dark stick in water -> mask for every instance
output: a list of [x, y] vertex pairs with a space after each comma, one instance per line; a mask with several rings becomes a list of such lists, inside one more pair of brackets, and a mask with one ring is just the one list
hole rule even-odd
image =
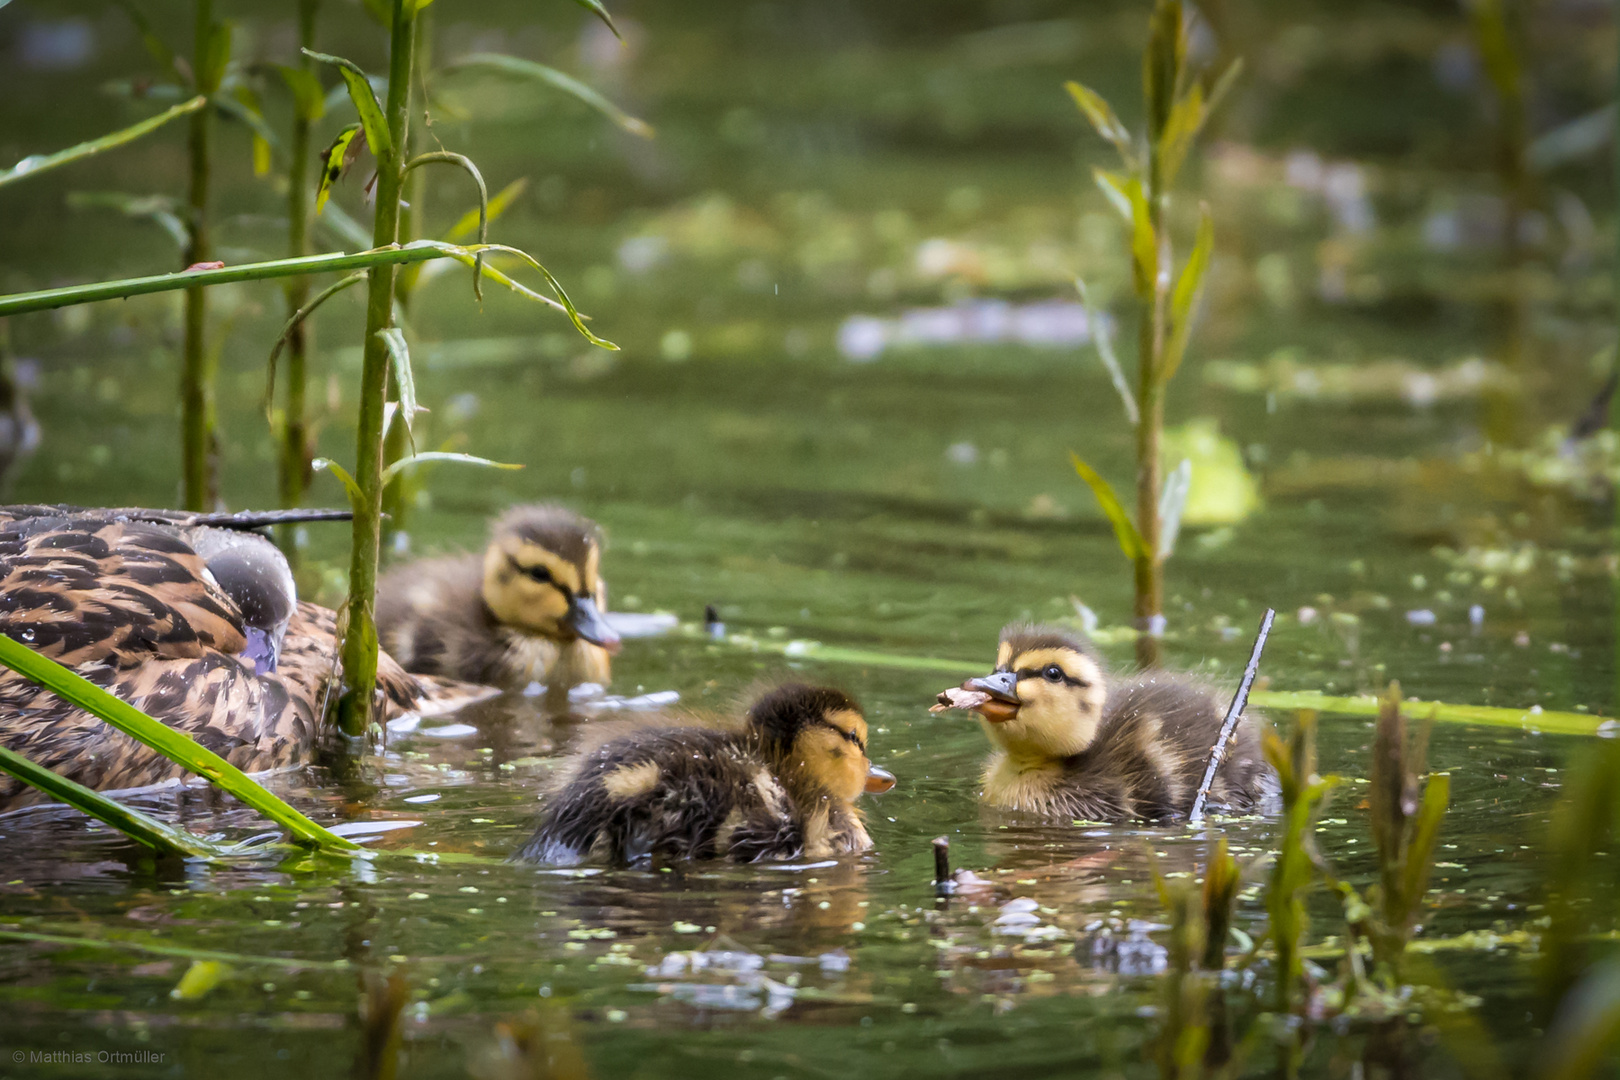
[[942, 836], [932, 840], [935, 867], [934, 878], [934, 885], [937, 896], [951, 896], [956, 890], [956, 885], [951, 872], [949, 856], [949, 839]]
[[1199, 824], [1203, 819], [1206, 802], [1219, 767], [1223, 761], [1237, 724], [1246, 706], [1250, 691], [1257, 674], [1264, 647], [1275, 616], [1275, 610], [1268, 608], [1264, 614], [1241, 682], [1224, 719], [1218, 739], [1211, 750], [1208, 764], [1188, 818], [1189, 824]]

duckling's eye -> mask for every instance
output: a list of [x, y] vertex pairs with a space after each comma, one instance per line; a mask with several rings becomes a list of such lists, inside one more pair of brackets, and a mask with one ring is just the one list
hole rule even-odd
[[1049, 664], [1042, 671], [1042, 677], [1048, 681], [1054, 683], [1064, 682], [1066, 674], [1060, 666], [1055, 664]]

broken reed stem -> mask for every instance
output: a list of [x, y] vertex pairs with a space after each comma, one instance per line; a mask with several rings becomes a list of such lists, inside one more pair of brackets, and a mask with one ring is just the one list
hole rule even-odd
[[[311, 328], [302, 322], [289, 330], [285, 399], [280, 436], [279, 485], [282, 507], [293, 508], [301, 504], [311, 476], [312, 450], [306, 416], [307, 359], [311, 348]], [[289, 257], [298, 258], [310, 253], [309, 158], [312, 123], [299, 102], [294, 104], [288, 177]], [[319, 0], [298, 0], [299, 43], [304, 50], [313, 48]], [[305, 275], [290, 279], [284, 292], [290, 319], [301, 310], [309, 298], [310, 280]], [[296, 558], [295, 529], [290, 525], [282, 531], [281, 545], [290, 560]], [[313, 73], [314, 60], [301, 50], [298, 63], [303, 70]]]
[[[365, 734], [371, 722], [379, 648], [374, 609], [381, 530], [384, 410], [391, 357], [381, 331], [392, 327], [396, 268], [390, 264], [371, 268], [358, 419], [355, 478], [361, 490], [354, 521], [347, 606], [348, 624], [342, 648], [342, 692], [337, 703], [337, 725], [351, 738]], [[394, 0], [386, 117], [393, 144], [377, 161], [376, 213], [372, 240], [377, 247], [397, 243], [404, 155], [407, 145], [410, 91], [416, 30], [413, 0]]]
[[949, 854], [949, 839], [942, 836], [932, 840], [934, 860], [934, 885], [937, 896], [951, 896], [956, 890], [956, 884], [952, 876]]
[[1232, 700], [1222, 725], [1218, 739], [1212, 748], [1206, 770], [1189, 815], [1189, 824], [1199, 824], [1203, 819], [1206, 802], [1219, 767], [1223, 761], [1239, 720], [1247, 704], [1250, 691], [1257, 674], [1262, 654], [1275, 617], [1274, 609], [1266, 608], [1240, 685]]
[[[185, 510], [210, 509], [217, 499], [217, 462], [213, 424], [213, 393], [205, 342], [207, 314], [206, 290], [200, 286], [186, 290], [184, 305], [184, 330], [181, 385], [182, 438], [182, 500]], [[189, 137], [190, 175], [188, 199], [188, 241], [184, 256], [186, 266], [209, 262], [211, 247], [208, 223], [212, 105], [197, 110], [190, 117]], [[206, 85], [209, 46], [213, 28], [212, 0], [195, 0], [195, 36], [192, 69], [199, 93], [210, 94], [214, 88]]]

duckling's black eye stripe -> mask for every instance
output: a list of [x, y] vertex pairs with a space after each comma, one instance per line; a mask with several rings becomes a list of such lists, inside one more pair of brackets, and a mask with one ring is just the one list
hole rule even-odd
[[[1012, 672], [1018, 680], [1031, 679], [1041, 679], [1045, 681], [1043, 673], [1045, 669], [1027, 668]], [[1078, 679], [1069, 675], [1065, 672], [1061, 680], [1064, 684], [1076, 687], [1083, 688], [1089, 685], [1085, 680]]]
[[815, 724], [829, 729], [836, 732], [849, 742], [856, 746], [864, 755], [866, 752], [866, 744], [851, 731], [847, 731], [826, 720], [816, 720]]

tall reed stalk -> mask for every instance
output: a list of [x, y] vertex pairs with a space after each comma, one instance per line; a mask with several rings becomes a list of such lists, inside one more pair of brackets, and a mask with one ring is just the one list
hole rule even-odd
[[[343, 687], [337, 705], [337, 725], [348, 736], [361, 736], [369, 726], [375, 690], [378, 648], [374, 608], [380, 542], [383, 478], [383, 425], [391, 355], [383, 332], [394, 328], [395, 266], [387, 265], [370, 269], [357, 436], [355, 479], [361, 496], [356, 502], [350, 565], [346, 631], [342, 649]], [[388, 91], [384, 116], [388, 143], [380, 146], [368, 136], [377, 166], [373, 246], [397, 243], [417, 25], [415, 0], [393, 0]]]
[[1185, 353], [1213, 250], [1213, 226], [1207, 206], [1203, 209], [1192, 252], [1178, 277], [1174, 272], [1174, 253], [1170, 228], [1171, 190], [1199, 131], [1240, 70], [1235, 61], [1207, 92], [1187, 63], [1189, 23], [1180, 0], [1157, 0], [1150, 19], [1149, 41], [1143, 59], [1146, 130], [1139, 141], [1131, 136], [1104, 97], [1076, 82], [1066, 88], [1097, 132], [1117, 149], [1125, 171], [1094, 170], [1095, 181], [1128, 226], [1134, 290], [1138, 306], [1138, 372], [1135, 401], [1125, 388], [1127, 413], [1135, 419], [1137, 464], [1134, 522], [1104, 479], [1076, 457], [1075, 468], [1091, 487], [1114, 526], [1123, 551], [1133, 561], [1136, 658], [1144, 667], [1158, 664], [1163, 630], [1164, 563], [1170, 553], [1175, 529], [1165, 523], [1179, 515], [1186, 496], [1186, 484], [1166, 485], [1161, 460], [1165, 392]]
[[[294, 259], [309, 254], [311, 225], [310, 198], [310, 144], [312, 128], [324, 110], [313, 59], [301, 50], [313, 49], [319, 0], [298, 0], [299, 75], [287, 75], [294, 97], [288, 170], [288, 256]], [[313, 451], [308, 424], [306, 398], [308, 359], [312, 348], [311, 329], [305, 320], [298, 320], [289, 332], [286, 347], [286, 384], [281, 426], [278, 476], [281, 505], [290, 508], [301, 506], [310, 479]], [[290, 278], [284, 290], [289, 320], [307, 303], [311, 284], [307, 277]], [[289, 558], [296, 558], [295, 525], [283, 526], [282, 546]]]
[[[182, 502], [187, 510], [210, 510], [218, 501], [218, 454], [213, 371], [207, 345], [207, 291], [201, 286], [186, 290], [181, 385], [182, 426]], [[212, 258], [209, 213], [212, 125], [212, 108], [202, 108], [191, 114], [188, 145], [190, 162], [188, 201], [188, 241], [184, 255], [185, 266], [207, 263]], [[198, 94], [210, 97], [219, 90], [229, 52], [228, 30], [214, 21], [212, 0], [195, 0], [194, 42], [192, 68]]]

